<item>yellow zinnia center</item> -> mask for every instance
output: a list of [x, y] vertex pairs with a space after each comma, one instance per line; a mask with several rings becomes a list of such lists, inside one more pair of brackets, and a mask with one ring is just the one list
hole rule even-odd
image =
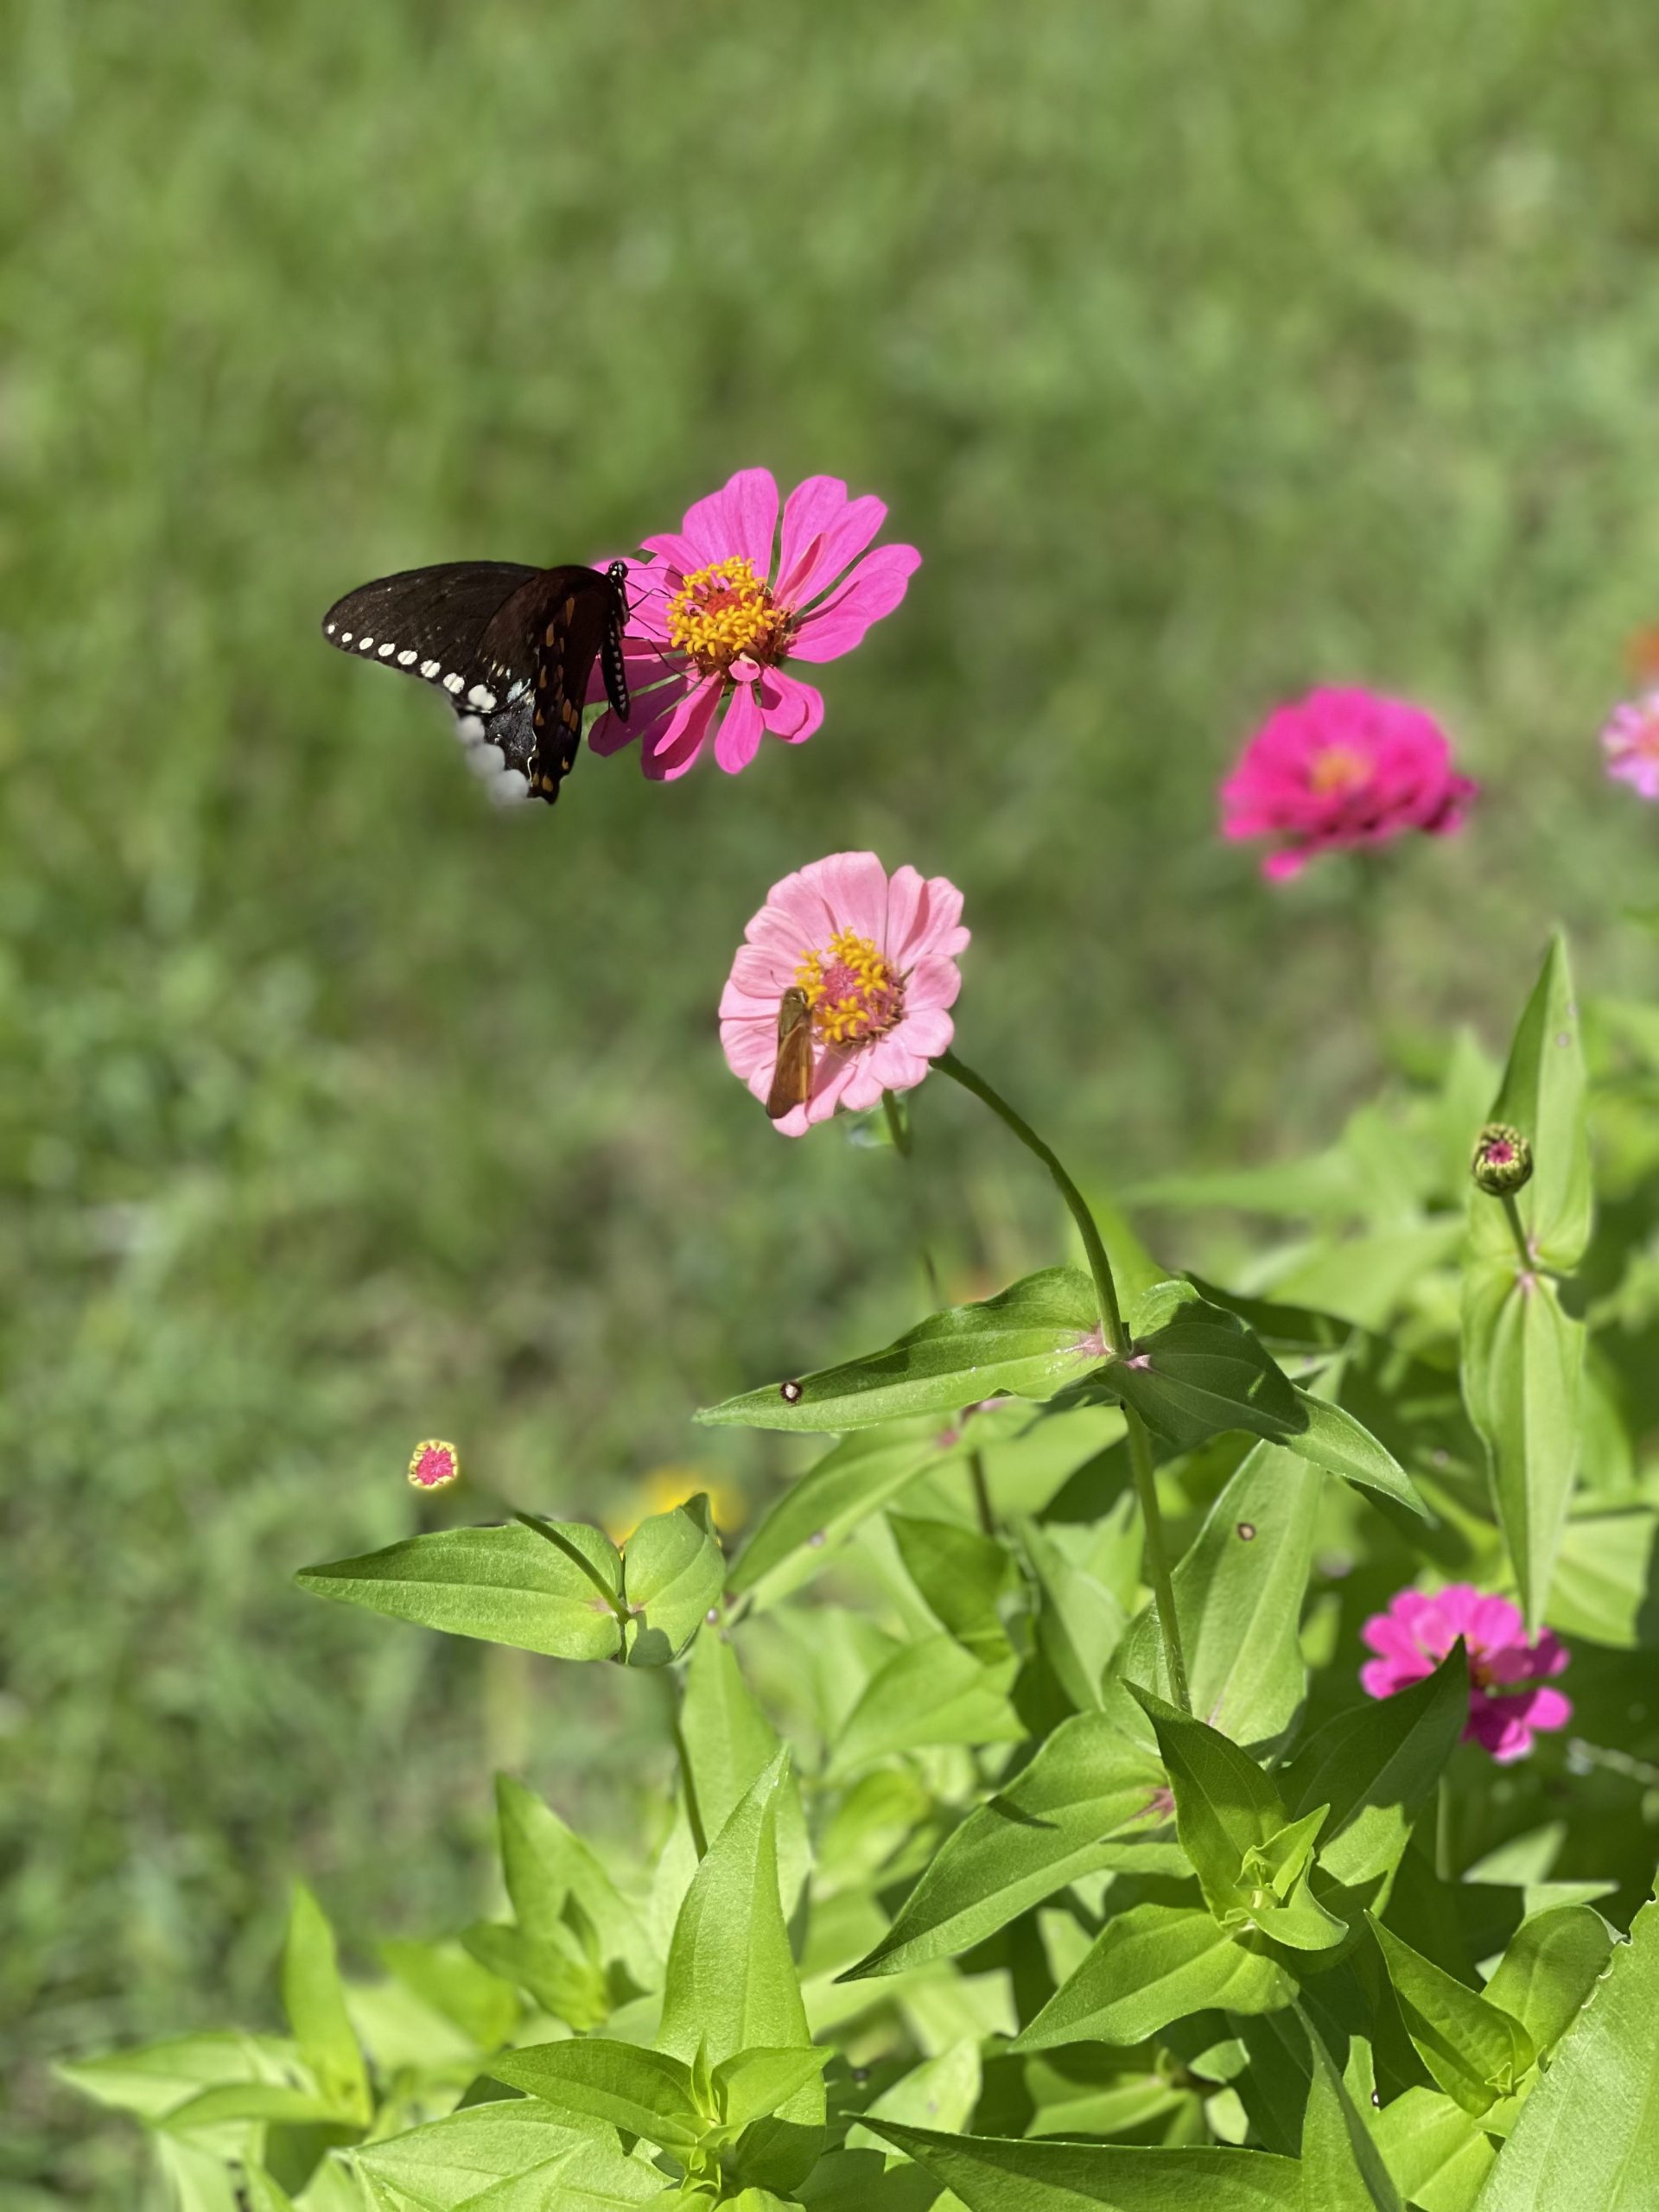
[[827, 1046], [859, 1044], [891, 1028], [903, 1011], [903, 982], [872, 941], [844, 929], [835, 935], [825, 950], [804, 954], [796, 973], [796, 983], [806, 997], [816, 1035]]
[[1308, 770], [1308, 786], [1314, 795], [1323, 798], [1341, 796], [1362, 788], [1371, 779], [1371, 762], [1363, 754], [1351, 747], [1337, 744], [1327, 747], [1314, 755]]
[[787, 610], [776, 607], [768, 584], [756, 577], [750, 560], [735, 556], [685, 575], [681, 589], [669, 601], [667, 617], [671, 645], [687, 654], [703, 675], [722, 672], [741, 656], [770, 665], [782, 660], [786, 652], [792, 620]]

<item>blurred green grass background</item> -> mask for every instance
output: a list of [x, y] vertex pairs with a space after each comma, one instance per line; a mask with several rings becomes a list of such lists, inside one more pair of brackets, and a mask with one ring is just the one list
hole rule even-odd
[[[0, 2170], [17, 2203], [134, 2202], [137, 2145], [53, 2090], [45, 2062], [117, 2038], [264, 2012], [286, 1878], [309, 1876], [352, 1940], [458, 1920], [477, 1895], [493, 1764], [505, 1760], [601, 1824], [626, 1818], [626, 1773], [664, 1734], [652, 1691], [387, 1630], [302, 1599], [289, 1572], [414, 1525], [401, 1467], [417, 1436], [450, 1434], [498, 1489], [572, 1515], [617, 1510], [663, 1461], [760, 1489], [776, 1467], [686, 1427], [693, 1406], [913, 1319], [918, 1295], [887, 1158], [819, 1135], [779, 1144], [721, 1065], [711, 1014], [740, 928], [776, 874], [828, 849], [866, 844], [962, 883], [974, 932], [958, 1039], [1095, 1179], [1279, 1153], [1325, 1135], [1385, 1062], [1465, 1016], [1500, 1039], [1558, 912], [1598, 982], [1641, 985], [1643, 951], [1618, 914], [1650, 899], [1651, 817], [1599, 778], [1592, 734], [1624, 682], [1622, 641], [1659, 609], [1659, 336], [1648, 0], [1164, 0], [1143, 8], [602, 0], [16, 3], [7, 13], [0, 670], [4, 1375], [3, 2007], [18, 2054]], [[635, 543], [741, 465], [878, 490], [926, 560], [902, 610], [826, 678], [825, 728], [745, 775], [645, 787], [631, 757], [582, 763], [558, 810], [499, 819], [478, 801], [430, 702], [327, 653], [315, 625], [340, 590], [432, 558], [579, 559]], [[1466, 836], [1395, 855], [1368, 917], [1341, 862], [1272, 895], [1213, 834], [1215, 782], [1264, 704], [1321, 677], [1374, 682], [1437, 708], [1486, 793]], [[918, 1103], [926, 1199], [964, 1284], [1053, 1255], [1058, 1224], [1021, 1164], [931, 1089]]]

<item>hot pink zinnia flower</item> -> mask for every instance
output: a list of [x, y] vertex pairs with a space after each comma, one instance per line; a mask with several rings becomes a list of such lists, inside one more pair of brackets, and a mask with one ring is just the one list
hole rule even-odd
[[[639, 738], [644, 772], [653, 779], [671, 779], [688, 771], [718, 721], [715, 755], [721, 768], [735, 774], [753, 760], [765, 731], [795, 744], [810, 737], [823, 719], [820, 691], [785, 671], [785, 663], [830, 661], [853, 650], [872, 624], [897, 607], [922, 556], [909, 544], [888, 544], [864, 553], [886, 518], [887, 506], [874, 496], [852, 499], [841, 480], [815, 476], [797, 486], [785, 501], [774, 570], [779, 490], [769, 469], [742, 470], [687, 512], [681, 531], [644, 539], [651, 561], [630, 565], [631, 613], [624, 654], [631, 684], [641, 690], [628, 725], [606, 712], [588, 735], [591, 749], [606, 756]], [[604, 696], [597, 678], [589, 699]]]
[[1606, 772], [1610, 778], [1629, 783], [1644, 800], [1659, 800], [1659, 690], [1652, 690], [1636, 702], [1624, 703], [1615, 709], [1601, 733], [1601, 742], [1606, 759]]
[[1249, 741], [1222, 791], [1224, 836], [1236, 840], [1272, 835], [1284, 841], [1262, 863], [1269, 880], [1287, 879], [1320, 852], [1378, 844], [1414, 829], [1436, 835], [1457, 830], [1478, 785], [1452, 770], [1447, 739], [1424, 709], [1360, 689], [1328, 687], [1274, 710]]
[[813, 1063], [809, 1096], [773, 1124], [784, 1134], [797, 1137], [842, 1106], [857, 1112], [878, 1105], [885, 1091], [906, 1091], [924, 1080], [930, 1060], [949, 1049], [954, 1032], [949, 1009], [961, 988], [957, 960], [970, 937], [960, 922], [963, 894], [944, 877], [925, 880], [907, 865], [889, 876], [874, 853], [832, 855], [787, 876], [773, 887], [765, 906], [748, 923], [720, 1004], [721, 1037], [729, 1066], [759, 1099], [767, 1098], [778, 1058], [780, 1005], [786, 991], [801, 991], [810, 1014]]
[[1519, 1609], [1507, 1600], [1460, 1583], [1430, 1596], [1408, 1589], [1396, 1594], [1386, 1612], [1370, 1618], [1362, 1628], [1363, 1641], [1380, 1656], [1363, 1664], [1359, 1675], [1364, 1689], [1376, 1699], [1392, 1695], [1428, 1675], [1462, 1636], [1465, 1643], [1471, 1678], [1470, 1712], [1463, 1738], [1480, 1742], [1499, 1764], [1510, 1764], [1531, 1751], [1535, 1731], [1560, 1729], [1571, 1719], [1571, 1700], [1543, 1681], [1566, 1669], [1569, 1654], [1548, 1630], [1529, 1642]]

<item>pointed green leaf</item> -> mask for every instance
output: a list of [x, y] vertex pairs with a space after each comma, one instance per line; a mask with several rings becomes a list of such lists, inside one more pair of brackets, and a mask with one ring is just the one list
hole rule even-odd
[[1126, 1627], [1125, 1611], [1109, 1590], [1068, 1557], [1035, 1522], [1020, 1524], [1020, 1543], [1041, 1596], [1036, 1624], [1039, 1645], [1063, 1692], [1080, 1713], [1099, 1710], [1104, 1702], [1104, 1675]]
[[[396, 1980], [437, 2013], [453, 2023], [480, 2052], [488, 2052], [512, 2039], [520, 2017], [520, 2002], [511, 1983], [485, 1967], [454, 1941], [432, 1944], [395, 1939], [378, 1945], [380, 1958]], [[377, 2048], [372, 2033], [363, 2036], [371, 2049]], [[384, 2054], [377, 2052], [380, 2065], [385, 2064]]]
[[923, 1413], [948, 1414], [985, 1397], [1007, 1394], [1042, 1400], [1081, 1377], [1102, 1362], [1097, 1306], [1090, 1278], [1080, 1269], [1052, 1268], [1023, 1279], [989, 1300], [938, 1312], [880, 1352], [811, 1374], [787, 1385], [774, 1384], [730, 1399], [696, 1416], [705, 1423], [812, 1432], [843, 1432]]
[[[780, 1751], [752, 1785], [702, 1859], [678, 1912], [668, 1961], [659, 2041], [663, 2048], [690, 2063], [702, 2049], [715, 2063], [751, 2049], [808, 2049], [811, 2041], [779, 1899], [776, 1847], [777, 1806], [786, 1773], [787, 1756]], [[804, 2085], [773, 2118], [760, 2124], [766, 2135], [747, 2149], [742, 2168], [745, 2182], [766, 2188], [791, 2189], [810, 2171], [822, 2147], [825, 2100], [821, 2080]]]
[[464, 2205], [495, 2209], [519, 2199], [514, 2212], [534, 2212], [556, 2202], [563, 2212], [604, 2212], [604, 2207], [645, 2202], [661, 2192], [664, 2177], [645, 2161], [624, 2155], [611, 2129], [599, 2121], [568, 2120], [535, 2096], [467, 2106], [435, 2122], [365, 2145], [353, 2152], [353, 2162], [374, 2187], [397, 2192], [379, 2196], [376, 2202], [417, 2207], [420, 2212], [457, 2212]]
[[551, 2105], [561, 2115], [596, 2119], [671, 2151], [690, 2149], [700, 2140], [707, 2125], [693, 2098], [690, 2067], [668, 2053], [588, 2035], [505, 2054], [491, 2063], [491, 2075]]
[[294, 2046], [284, 2038], [248, 2036], [226, 2032], [169, 2038], [88, 2059], [60, 2063], [53, 2070], [68, 2086], [103, 2105], [148, 2119], [158, 2118], [203, 2088], [226, 2082], [292, 2082]]
[[1353, 1484], [1392, 1499], [1425, 1521], [1433, 1517], [1410, 1478], [1387, 1448], [1343, 1407], [1299, 1388], [1294, 1392], [1304, 1419], [1300, 1427], [1282, 1437], [1286, 1449]]
[[1302, 2136], [1302, 2162], [1306, 2212], [1404, 2212], [1402, 2202], [1363, 2117], [1318, 2032], [1310, 2027], [1306, 2037], [1313, 2065]]
[[313, 2126], [340, 2120], [339, 2105], [315, 2092], [295, 2086], [267, 2082], [226, 2083], [204, 2090], [169, 2111], [159, 2124], [175, 2133], [186, 2133], [239, 2121]]
[[1086, 2040], [1128, 2046], [1158, 2032], [1173, 2020], [1213, 2007], [1248, 2015], [1273, 2011], [1290, 2002], [1296, 1984], [1251, 1936], [1236, 1940], [1204, 1910], [1152, 1904], [1136, 1906], [1109, 1919], [1081, 1965], [1015, 2040], [1015, 2049], [1035, 2050]]
[[1649, 2212], [1653, 2202], [1656, 2143], [1659, 2143], [1659, 2040], [1653, 2029], [1659, 2014], [1659, 1904], [1649, 1902], [1637, 1914], [1629, 1941], [1614, 1946], [1608, 1969], [1574, 2024], [1556, 2048], [1548, 2070], [1529, 2097], [1478, 2201], [1478, 2212]]
[[730, 1570], [727, 1585], [734, 1594], [752, 1591], [757, 1609], [772, 1604], [810, 1580], [866, 1518], [898, 1497], [927, 1471], [947, 1465], [967, 1448], [953, 1419], [948, 1427], [930, 1417], [848, 1435], [787, 1490], [766, 1515]]
[[1521, 1274], [1513, 1254], [1470, 1262], [1464, 1282], [1462, 1369], [1464, 1394], [1470, 1418], [1486, 1446], [1495, 1501], [1529, 1625], [1537, 1626], [1548, 1592], [1579, 1463], [1580, 1389], [1586, 1334], [1584, 1324], [1565, 1312], [1555, 1285], [1542, 1274]]
[[620, 1961], [640, 1987], [651, 1984], [658, 1964], [639, 1910], [621, 1894], [594, 1851], [534, 1793], [510, 1776], [497, 1776], [497, 1802], [504, 1877], [519, 1930], [534, 1942], [569, 1950], [574, 1924], [592, 1929], [600, 1961]]
[[950, 1637], [941, 1634], [904, 1646], [870, 1681], [851, 1713], [835, 1749], [833, 1765], [838, 1774], [899, 1750], [957, 1742], [977, 1745], [1021, 1740], [1027, 1731], [1007, 1697], [1015, 1673], [1013, 1660], [995, 1669], [985, 1667]]
[[469, 1955], [494, 1974], [525, 1991], [543, 2008], [581, 2033], [601, 2024], [611, 2010], [610, 1995], [601, 1965], [582, 1954], [573, 1930], [562, 1929], [535, 1938], [513, 1925], [476, 1922], [461, 1931], [461, 1939]]
[[1322, 1802], [1330, 1807], [1319, 1846], [1319, 1868], [1350, 1890], [1382, 1880], [1397, 1866], [1414, 1825], [1461, 1735], [1468, 1708], [1468, 1664], [1460, 1643], [1430, 1676], [1390, 1699], [1367, 1701], [1336, 1716], [1309, 1739], [1280, 1775], [1280, 1783], [1298, 1816]]
[[1147, 1836], [1168, 1837], [1162, 1770], [1153, 1754], [1107, 1713], [1087, 1713], [1065, 1720], [1008, 1786], [976, 1810], [948, 1837], [905, 1902], [886, 1937], [842, 1980], [895, 1973], [968, 1949], [1027, 1910], [1085, 1873], [1122, 1862], [1136, 1850], [1160, 1854], [1148, 1867], [1175, 1872], [1185, 1863], [1173, 1840], [1147, 1844]]
[[1471, 2212], [1496, 2155], [1495, 2145], [1475, 2118], [1441, 2092], [1413, 2085], [1373, 2115], [1373, 2136], [1390, 2173], [1411, 2204], [1424, 2212]]
[[726, 2125], [735, 2131], [778, 2111], [819, 2078], [830, 2055], [827, 2050], [794, 2048], [784, 2050], [754, 2049], [721, 2062], [712, 2071], [716, 2108]]
[[[1237, 1743], [1260, 1751], [1273, 1747], [1292, 1726], [1305, 1694], [1306, 1672], [1299, 1642], [1300, 1619], [1312, 1562], [1320, 1478], [1295, 1453], [1262, 1442], [1252, 1449], [1217, 1497], [1199, 1533], [1173, 1573], [1175, 1599], [1193, 1710]], [[1167, 1698], [1169, 1688], [1154, 1615], [1149, 1607], [1132, 1624], [1117, 1658], [1117, 1672]]]
[[1651, 1595], [1659, 1583], [1659, 1515], [1646, 1506], [1637, 1510], [1606, 1512], [1569, 1521], [1563, 1530], [1545, 1617], [1549, 1625], [1565, 1635], [1621, 1649], [1651, 1649], [1659, 1645], [1659, 1610]]
[[982, 1663], [994, 1663], [1009, 1655], [1012, 1647], [999, 1613], [999, 1603], [1014, 1579], [1009, 1554], [1001, 1542], [957, 1523], [889, 1512], [888, 1522], [908, 1574], [931, 1611], [946, 1631]]
[[1601, 1915], [1586, 1904], [1563, 1904], [1530, 1916], [1516, 1931], [1486, 1986], [1485, 1996], [1522, 2024], [1539, 2053], [1548, 2052], [1571, 2026], [1607, 1966], [1612, 1949], [1612, 1936]]
[[627, 1540], [623, 1560], [623, 1594], [630, 1617], [626, 1635], [626, 1662], [634, 1666], [663, 1666], [679, 1655], [719, 1602], [725, 1575], [724, 1555], [713, 1530], [706, 1494], [700, 1493], [665, 1512], [644, 1520]]
[[1301, 2169], [1296, 2162], [1259, 2151], [1200, 2148], [1160, 2148], [954, 2136], [873, 2118], [863, 2124], [921, 2165], [971, 2212], [1081, 2212], [1087, 2206], [1101, 2212], [1303, 2212]]
[[[730, 1815], [780, 1748], [779, 1738], [744, 1681], [734, 1649], [726, 1636], [710, 1635], [697, 1641], [686, 1675], [677, 1728], [688, 1807], [700, 1853], [718, 1835]], [[777, 1842], [782, 1899], [786, 1916], [792, 1912], [810, 1869], [810, 1853], [797, 1780], [791, 1773], [783, 1784], [778, 1802]]]
[[1476, 2116], [1488, 2111], [1496, 2101], [1513, 2093], [1536, 2056], [1531, 2038], [1519, 2021], [1428, 1960], [1368, 1914], [1409, 2036], [1427, 2069], [1446, 2094]]
[[334, 1930], [308, 1889], [295, 1885], [282, 1971], [283, 2002], [302, 2059], [310, 2069], [324, 2098], [340, 2116], [366, 2125], [372, 2109], [366, 2068], [348, 2016], [338, 1970]]
[[621, 1560], [603, 1533], [579, 1523], [560, 1525], [559, 1536], [589, 1563], [588, 1572], [548, 1536], [517, 1522], [505, 1526], [448, 1529], [409, 1539], [372, 1554], [302, 1570], [296, 1579], [308, 1590], [403, 1621], [556, 1657], [591, 1661], [614, 1656], [621, 1643], [620, 1622], [595, 1580], [620, 1596]]
[[1230, 1738], [1136, 1686], [1134, 1694], [1152, 1720], [1174, 1797], [1178, 1834], [1212, 1911], [1219, 1916], [1236, 1906], [1246, 1853], [1266, 1842], [1286, 1825], [1286, 1811], [1273, 1780]]

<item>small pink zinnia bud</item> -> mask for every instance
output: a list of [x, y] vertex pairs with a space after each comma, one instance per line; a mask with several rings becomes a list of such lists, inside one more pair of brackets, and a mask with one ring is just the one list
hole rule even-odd
[[1483, 1594], [1469, 1585], [1452, 1585], [1430, 1596], [1409, 1588], [1395, 1594], [1386, 1612], [1368, 1618], [1362, 1630], [1363, 1641], [1377, 1656], [1363, 1665], [1359, 1677], [1367, 1694], [1378, 1699], [1394, 1695], [1427, 1676], [1462, 1637], [1470, 1668], [1470, 1708], [1463, 1739], [1479, 1742], [1499, 1764], [1510, 1764], [1530, 1753], [1535, 1732], [1561, 1729], [1573, 1715], [1570, 1700], [1547, 1681], [1567, 1668], [1569, 1655], [1550, 1630], [1529, 1639], [1521, 1613], [1510, 1600]]
[[1483, 1128], [1477, 1140], [1471, 1162], [1471, 1173], [1478, 1188], [1493, 1196], [1510, 1195], [1523, 1187], [1531, 1178], [1533, 1168], [1531, 1148], [1526, 1135], [1511, 1125], [1492, 1122]]
[[426, 1440], [416, 1446], [409, 1463], [408, 1479], [413, 1486], [423, 1491], [435, 1491], [448, 1488], [459, 1479], [461, 1471], [458, 1452], [451, 1443], [438, 1440]]
[[1447, 737], [1429, 713], [1411, 703], [1357, 688], [1316, 689], [1300, 701], [1277, 708], [1249, 741], [1222, 791], [1224, 836], [1230, 840], [1272, 836], [1279, 844], [1262, 865], [1270, 880], [1288, 878], [1320, 853], [1379, 845], [1412, 830], [1442, 836], [1458, 830], [1478, 786], [1453, 769]]

